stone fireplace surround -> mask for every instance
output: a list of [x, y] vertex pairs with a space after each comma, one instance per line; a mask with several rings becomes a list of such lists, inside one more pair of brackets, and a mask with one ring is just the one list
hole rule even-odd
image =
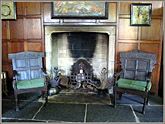
[[[89, 32], [100, 33], [104, 33], [108, 34], [109, 38], [107, 39], [109, 40], [108, 43], [109, 46], [106, 48], [108, 48], [107, 52], [108, 51], [107, 57], [108, 78], [110, 78], [113, 76], [114, 72], [115, 53], [115, 39], [116, 27], [114, 26], [45, 26], [45, 43], [46, 61], [46, 72], [47, 70], [48, 74], [52, 74], [52, 58], [53, 60], [52, 51], [53, 53], [52, 42], [53, 41], [52, 34], [54, 33], [58, 33], [75, 32]], [[73, 64], [76, 61], [72, 58], [70, 57], [66, 57], [68, 58], [63, 59], [63, 61], [59, 62], [63, 64], [63, 66], [59, 66], [61, 67], [58, 69], [65, 70], [61, 73], [63, 73], [63, 75], [69, 76], [70, 74], [70, 69]], [[100, 74], [102, 68], [98, 68], [99, 63], [100, 65], [99, 58], [98, 60], [96, 55], [95, 57], [94, 55], [95, 61], [92, 61], [91, 65], [92, 65], [94, 70], [94, 74], [99, 78]], [[65, 52], [68, 53], [69, 53], [66, 48]], [[69, 54], [67, 55], [69, 56]], [[96, 61], [97, 60], [99, 61]]]

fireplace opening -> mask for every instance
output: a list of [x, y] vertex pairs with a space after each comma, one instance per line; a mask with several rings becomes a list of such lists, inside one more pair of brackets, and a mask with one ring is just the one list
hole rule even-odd
[[[66, 77], [65, 80], [61, 81], [63, 85], [65, 84], [72, 83], [67, 81], [73, 73], [72, 69], [73, 65], [74, 65], [78, 62], [80, 64], [76, 64], [80, 67], [77, 68], [76, 81], [75, 85], [79, 82], [81, 81], [83, 83], [87, 82], [85, 78], [92, 80], [91, 82], [95, 84], [95, 79], [101, 82], [101, 86], [97, 88], [100, 89], [110, 88], [109, 82], [113, 82], [114, 67], [115, 57], [115, 47], [116, 27], [114, 26], [45, 26], [45, 42], [46, 62], [46, 70], [49, 75], [50, 75], [50, 79], [55, 79], [56, 75], [55, 73], [56, 73], [55, 67], [58, 67], [59, 71], [60, 73], [61, 71], [62, 76]], [[87, 73], [86, 72], [85, 70], [87, 65], [90, 65], [92, 71]], [[106, 70], [106, 73], [102, 73], [102, 70]], [[106, 78], [108, 79], [103, 81], [104, 77], [108, 77]], [[86, 75], [92, 75], [91, 77]], [[80, 68], [81, 66], [82, 70]], [[73, 90], [76, 91], [78, 90]]]
[[52, 33], [52, 41], [51, 50], [52, 48], [51, 57], [52, 55], [51, 61], [51, 65], [52, 71], [54, 67], [58, 67], [64, 75], [69, 76], [70, 76], [72, 72], [71, 69], [74, 63], [81, 59], [85, 60], [88, 64], [89, 63], [93, 70], [93, 75], [98, 78], [101, 72], [102, 68], [108, 68], [108, 49], [109, 51], [108, 44], [109, 38], [108, 34], [104, 33], [84, 32], [64, 32], [60, 33]]
[[69, 51], [70, 49], [71, 55], [75, 60], [81, 57], [87, 58], [88, 59], [93, 58], [97, 42], [97, 35], [96, 33], [78, 32], [71, 32], [73, 33], [68, 33]]

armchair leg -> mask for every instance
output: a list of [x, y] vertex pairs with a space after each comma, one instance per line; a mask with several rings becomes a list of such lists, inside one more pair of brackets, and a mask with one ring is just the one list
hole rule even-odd
[[148, 94], [146, 104], [148, 105], [149, 96], [149, 92]]
[[45, 107], [48, 101], [48, 94], [46, 90], [45, 92], [45, 103], [44, 105]]
[[145, 108], [147, 100], [147, 98], [144, 98], [144, 101], [142, 113], [145, 114]]
[[123, 99], [122, 98], [122, 93], [119, 93], [119, 100]]
[[16, 107], [16, 111], [19, 111], [18, 100], [17, 93], [14, 93], [15, 97]]
[[42, 93], [42, 99], [44, 99], [45, 92], [43, 90]]
[[114, 93], [114, 108], [116, 108], [116, 90]]

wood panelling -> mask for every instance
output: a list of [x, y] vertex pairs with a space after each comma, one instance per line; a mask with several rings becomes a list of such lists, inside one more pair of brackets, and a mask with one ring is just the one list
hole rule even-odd
[[158, 91], [158, 88], [159, 76], [161, 74], [157, 73], [160, 72], [160, 62], [159, 57], [160, 59], [159, 51], [160, 47], [159, 49], [160, 44], [153, 44], [155, 43], [151, 44], [142, 43], [141, 45], [140, 43], [140, 48], [142, 51], [156, 54], [157, 57], [156, 62], [155, 68], [154, 68], [152, 76], [152, 83], [153, 85], [151, 91]]
[[153, 44], [158, 43], [159, 45], [160, 41], [158, 40], [159, 41], [151, 40], [118, 40], [118, 42], [127, 43], [140, 43]]
[[[13, 72], [11, 63], [10, 65], [4, 65], [2, 66], [2, 70], [8, 72], [9, 79], [12, 79]], [[9, 84], [12, 85], [12, 83]]]
[[28, 51], [41, 52], [42, 50], [42, 44], [40, 43], [28, 43]]
[[163, 15], [162, 2], [160, 1], [151, 1], [153, 2], [149, 1], [144, 1], [140, 3], [151, 3], [152, 5], [152, 15], [161, 15], [162, 16]]
[[41, 19], [40, 18], [38, 19], [30, 19], [32, 18], [28, 19], [30, 18], [26, 19], [26, 25], [27, 39], [41, 39], [41, 29], [42, 31], [41, 24]]
[[162, 17], [163, 13], [162, 2], [160, 1], [156, 1], [158, 2], [152, 2], [152, 15], [161, 15]]
[[163, 12], [162, 9], [162, 2], [160, 1], [152, 1], [154, 2], [149, 1], [137, 2], [139, 1], [135, 2], [120, 2], [120, 14], [126, 14], [130, 15], [131, 13], [131, 3], [152, 3], [152, 15], [163, 15], [162, 12]]
[[161, 25], [161, 20], [159, 19], [152, 19], [151, 24], [151, 26], [147, 27], [142, 27], [141, 37], [142, 35], [141, 39], [144, 40], [160, 40], [160, 29], [162, 28]]
[[3, 41], [2, 42], [2, 52], [3, 50], [2, 59], [2, 63], [5, 64], [5, 62], [8, 62], [8, 53], [7, 42]]
[[7, 71], [10, 76], [11, 79], [12, 77], [13, 72], [12, 69], [12, 65], [3, 65], [2, 68], [3, 71]]
[[116, 22], [117, 20], [117, 3], [109, 3], [109, 7], [108, 20], [100, 20], [100, 22]]
[[130, 13], [131, 3], [139, 3], [138, 0], [137, 2], [120, 2], [120, 14], [129, 14], [130, 16]]
[[2, 21], [2, 39], [7, 39], [7, 35], [8, 23], [7, 21]]
[[7, 85], [7, 89], [10, 91], [11, 90], [13, 90], [12, 84], [13, 72], [12, 68], [12, 64], [3, 64], [2, 69], [2, 71], [6, 71], [7, 72], [7, 76], [8, 80], [6, 81], [8, 81]]
[[16, 3], [17, 15], [21, 16], [24, 15], [32, 15], [32, 16], [36, 15], [40, 15], [41, 13], [41, 3], [39, 2], [18, 2]]
[[8, 42], [8, 53], [12, 53], [23, 52], [24, 50], [24, 43], [22, 42]]
[[16, 13], [17, 11], [17, 16], [20, 15], [25, 15], [25, 8], [24, 10], [25, 3], [23, 2], [17, 2], [16, 5], [16, 11], [17, 9]]
[[47, 3], [44, 3], [43, 7], [44, 5], [44, 22], [54, 22], [59, 23], [59, 19], [51, 19], [51, 3], [48, 2], [49, 3], [45, 2]]
[[142, 51], [156, 54], [157, 58], [156, 61], [157, 59], [157, 63], [159, 63], [159, 45], [161, 44], [156, 44], [152, 43], [154, 44], [141, 43], [140, 46], [140, 50], [142, 50]]
[[[109, 3], [109, 14], [108, 12], [109, 16], [109, 22], [116, 22], [117, 20], [117, 3]], [[101, 19], [101, 21], [102, 21], [102, 20]]]
[[23, 19], [18, 19], [15, 21], [10, 21], [9, 26], [10, 24], [10, 39], [24, 39], [24, 32]]
[[27, 2], [26, 5], [26, 15], [40, 15], [41, 13], [41, 3], [39, 2]]
[[136, 26], [130, 26], [130, 19], [119, 19], [119, 39], [131, 39], [136, 40], [137, 39], [137, 35], [138, 27]]
[[160, 72], [160, 66], [159, 65], [155, 65], [155, 68], [153, 69], [152, 76], [152, 82], [151, 80], [152, 83], [151, 92], [153, 92], [157, 93], [158, 91], [158, 87], [159, 83], [158, 85], [159, 81], [159, 75], [161, 75], [157, 72]]
[[138, 46], [138, 44], [136, 43], [119, 43], [119, 49], [118, 47], [119, 52], [125, 52], [135, 50], [137, 50]]

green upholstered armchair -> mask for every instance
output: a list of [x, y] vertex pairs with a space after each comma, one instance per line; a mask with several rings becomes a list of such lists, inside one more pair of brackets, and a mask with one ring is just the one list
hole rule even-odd
[[16, 111], [19, 111], [18, 100], [18, 99], [17, 95], [19, 94], [33, 92], [42, 91], [42, 95], [45, 96], [45, 101], [46, 99], [45, 106], [47, 102], [47, 87], [46, 76], [48, 76], [47, 74], [43, 72], [42, 57], [44, 57], [44, 53], [42, 52], [32, 52], [26, 51], [28, 52], [22, 52], [13, 54], [9, 54], [8, 57], [10, 59], [12, 59], [13, 75], [13, 85], [15, 98], [16, 104]]
[[152, 85], [151, 80], [152, 70], [154, 67], [155, 62], [156, 64], [156, 55], [154, 54], [149, 53], [137, 50], [133, 51], [127, 52], [120, 52], [121, 71], [117, 73], [114, 74], [115, 83], [114, 86], [114, 107], [116, 107], [116, 96], [118, 92], [119, 94], [119, 99], [123, 98], [122, 97], [122, 93], [125, 93], [139, 95], [143, 97], [144, 99], [142, 113], [145, 114], [145, 108], [146, 104], [148, 104], [149, 91], [150, 91]]

